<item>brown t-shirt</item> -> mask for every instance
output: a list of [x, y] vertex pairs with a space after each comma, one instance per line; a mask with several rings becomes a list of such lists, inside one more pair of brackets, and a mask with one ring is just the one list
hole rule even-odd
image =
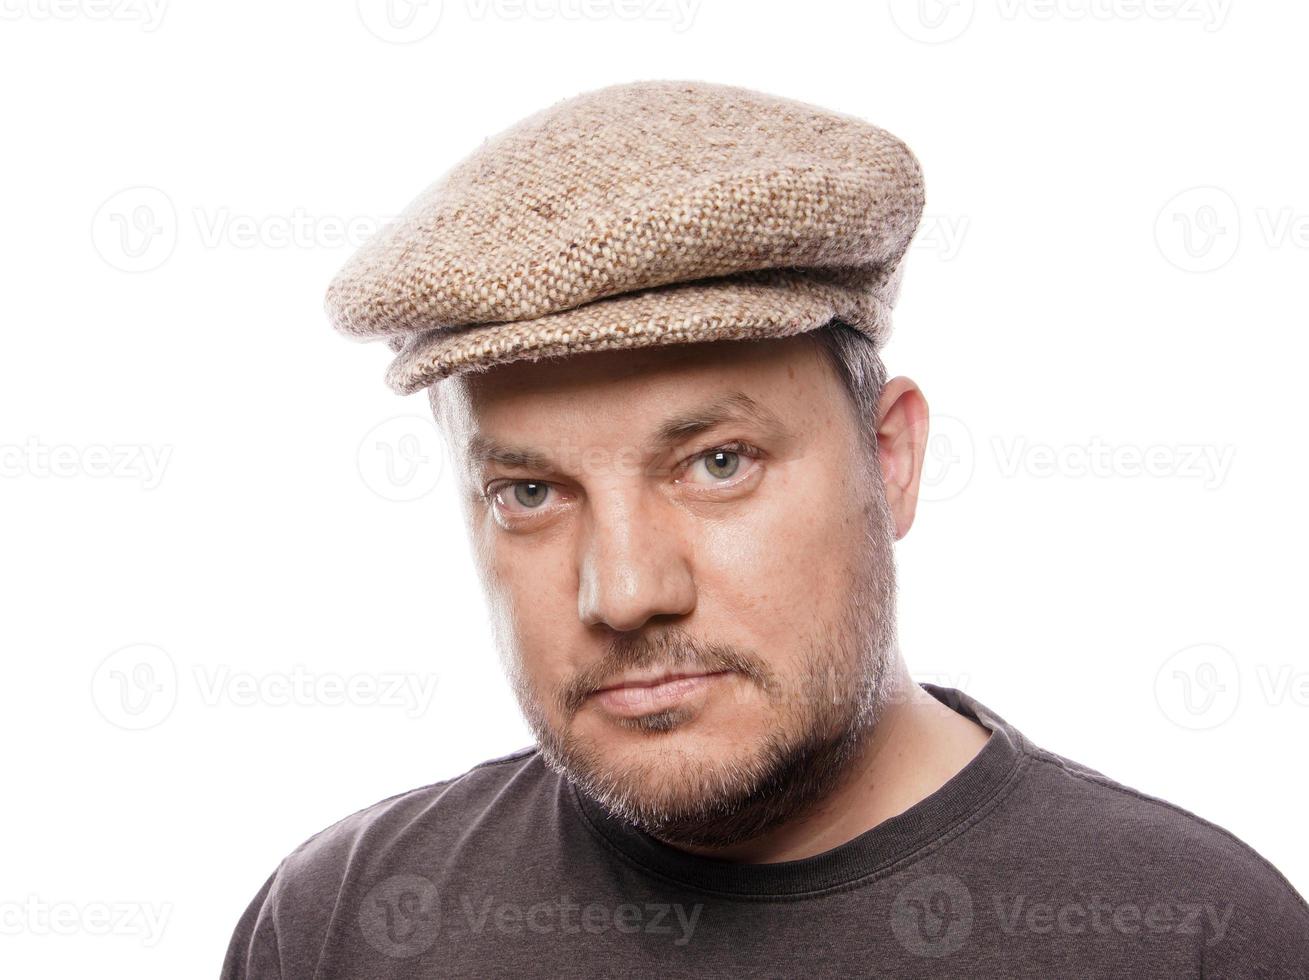
[[981, 753], [934, 794], [861, 835], [812, 858], [771, 864], [743, 864], [689, 855], [618, 821], [544, 764], [534, 747], [478, 765], [461, 776], [380, 801], [311, 837], [283, 860], [239, 920], [222, 970], [223, 979], [635, 976], [686, 977], [1196, 977], [1309, 979], [1309, 906], [1276, 869], [1230, 832], [1036, 746], [997, 715], [958, 690], [922, 684], [935, 697], [993, 732]]

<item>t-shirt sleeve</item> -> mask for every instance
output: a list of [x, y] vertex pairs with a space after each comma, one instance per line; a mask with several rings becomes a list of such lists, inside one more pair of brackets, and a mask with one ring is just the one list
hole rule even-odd
[[279, 874], [276, 870], [267, 880], [243, 913], [231, 937], [222, 968], [220, 980], [281, 980], [282, 976], [276, 931], [273, 914], [273, 888]]
[[1215, 930], [1203, 953], [1201, 976], [1215, 980], [1271, 980], [1276, 977], [1309, 980], [1309, 908], [1304, 899], [1274, 867], [1251, 850], [1241, 866], [1224, 868], [1217, 877], [1222, 883], [1220, 893], [1224, 901], [1214, 903], [1214, 921], [1219, 922], [1227, 915], [1227, 924], [1221, 932]]

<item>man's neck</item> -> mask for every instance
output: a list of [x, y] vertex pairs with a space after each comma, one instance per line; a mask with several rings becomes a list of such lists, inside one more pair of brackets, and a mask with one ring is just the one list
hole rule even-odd
[[883, 708], [868, 743], [836, 789], [801, 816], [754, 839], [724, 848], [686, 846], [682, 849], [699, 855], [749, 863], [769, 863], [802, 859], [833, 849], [905, 810], [934, 793], [973, 759], [991, 735], [983, 726], [943, 704], [913, 681], [899, 656], [895, 657], [892, 668], [895, 672], [891, 697]]

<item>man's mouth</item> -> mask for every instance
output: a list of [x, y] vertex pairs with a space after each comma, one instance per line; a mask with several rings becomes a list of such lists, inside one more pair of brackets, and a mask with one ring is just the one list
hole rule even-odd
[[705, 692], [721, 677], [731, 672], [723, 671], [665, 671], [655, 674], [627, 677], [594, 691], [587, 700], [594, 699], [599, 706], [610, 713], [625, 717], [637, 717], [668, 709], [695, 695]]

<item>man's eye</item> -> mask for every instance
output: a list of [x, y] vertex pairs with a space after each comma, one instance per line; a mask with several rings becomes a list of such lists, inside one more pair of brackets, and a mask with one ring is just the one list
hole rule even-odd
[[511, 511], [520, 509], [531, 510], [539, 509], [548, 496], [549, 484], [535, 481], [521, 481], [504, 485], [493, 492], [492, 496]]
[[747, 472], [752, 458], [742, 447], [730, 446], [716, 448], [701, 454], [692, 461], [687, 477], [689, 482], [711, 485], [731, 480], [743, 472]]
[[740, 456], [736, 452], [725, 450], [718, 450], [700, 458], [707, 473], [716, 479], [728, 479], [740, 468]]

